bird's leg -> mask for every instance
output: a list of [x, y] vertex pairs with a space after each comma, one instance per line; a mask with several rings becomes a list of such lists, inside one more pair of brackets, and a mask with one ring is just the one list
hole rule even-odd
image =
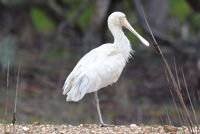
[[103, 124], [104, 124], [102, 117], [100, 108], [99, 104], [99, 100], [97, 90], [95, 93], [96, 104], [99, 117], [100, 123]]
[[113, 125], [106, 124], [104, 123], [102, 117], [100, 108], [98, 94], [96, 90], [95, 94], [96, 104], [99, 117], [99, 118], [101, 125], [99, 126], [104, 127], [112, 126]]

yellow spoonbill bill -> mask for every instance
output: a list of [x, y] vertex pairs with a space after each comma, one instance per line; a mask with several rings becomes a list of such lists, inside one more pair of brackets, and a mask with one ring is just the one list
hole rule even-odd
[[101, 125], [105, 126], [104, 122], [103, 122], [100, 109], [98, 96], [97, 94], [98, 90], [114, 83], [118, 80], [123, 69], [131, 56], [132, 51], [131, 45], [128, 39], [125, 35], [122, 29], [123, 26], [132, 32], [144, 45], [149, 46], [149, 43], [141, 36], [134, 30], [127, 20], [125, 14], [121, 12], [113, 12], [108, 18], [108, 27], [114, 37], [114, 43], [107, 43], [100, 46], [92, 50], [82, 57], [73, 70], [69, 75], [66, 80], [63, 87], [63, 95], [66, 95], [66, 101], [72, 101], [76, 102], [82, 99], [85, 94], [89, 93], [94, 92], [96, 101], [97, 109]]

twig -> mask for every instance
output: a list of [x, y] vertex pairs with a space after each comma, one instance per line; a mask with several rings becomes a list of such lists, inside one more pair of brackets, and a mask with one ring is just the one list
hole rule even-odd
[[[178, 107], [176, 103], [175, 98], [171, 89], [171, 87], [168, 89], [170, 89], [170, 93], [172, 97], [173, 102], [175, 106], [176, 111], [178, 114], [180, 124], [183, 125], [182, 119], [183, 120], [183, 122], [184, 120], [186, 124], [186, 121], [184, 119], [183, 113], [182, 112], [178, 110]], [[170, 82], [169, 77], [167, 71], [165, 67], [164, 71], [165, 69], [165, 73], [167, 78], [168, 85]], [[175, 69], [177, 73], [176, 66], [175, 68]], [[177, 74], [176, 73], [176, 75], [177, 75]], [[181, 117], [182, 117], [182, 118], [181, 119]]]
[[172, 126], [172, 122], [170, 117], [169, 112], [166, 106], [167, 118], [169, 122], [170, 123], [168, 124]]
[[[183, 112], [179, 110], [178, 109], [177, 105], [175, 101], [175, 98], [172, 91], [171, 92], [171, 88], [170, 90], [171, 94], [174, 102], [174, 104], [178, 112], [180, 120], [181, 120], [181, 118], [182, 116], [182, 120], [185, 121], [186, 124], [188, 122], [185, 120]], [[178, 86], [181, 92], [181, 88], [179, 76], [178, 74], [176, 60], [174, 56], [174, 66], [176, 77], [176, 81], [177, 79]], [[179, 111], [180, 111], [180, 112], [179, 113]], [[181, 121], [181, 122], [182, 122], [183, 121]], [[182, 123], [182, 125], [183, 125], [183, 124]]]
[[181, 86], [179, 77], [177, 69], [176, 58], [174, 56], [174, 65], [176, 76], [177, 81], [179, 89], [181, 90]]
[[[175, 98], [171, 89], [170, 89], [170, 94], [171, 94], [172, 98], [176, 111], [178, 113], [178, 118], [181, 125], [183, 125], [183, 121], [184, 121], [184, 123], [186, 123], [186, 121], [184, 119], [183, 115], [180, 110], [178, 110], [178, 107], [175, 100]], [[183, 121], [182, 121], [183, 120]]]
[[[176, 75], [176, 79], [179, 87], [180, 92], [181, 92], [181, 88], [179, 76], [178, 74], [176, 60], [174, 56], [174, 66]], [[185, 115], [182, 111], [181, 109], [180, 113], [181, 111], [181, 115], [183, 119], [186, 123], [187, 126], [190, 126], [190, 124], [188, 120], [187, 119], [187, 115]], [[188, 128], [191, 134], [192, 132], [193, 134], [193, 130], [192, 127], [190, 128]], [[194, 124], [193, 125], [194, 127]]]
[[197, 126], [198, 129], [196, 130], [199, 130], [199, 126], [197, 125], [199, 124], [195, 110], [193, 104], [189, 93], [187, 84], [183, 70], [183, 68], [181, 68], [181, 70], [182, 76], [184, 81], [185, 87], [188, 97], [191, 107], [193, 113]]
[[16, 88], [15, 101], [14, 109], [12, 122], [13, 126], [13, 133], [15, 134], [15, 127], [16, 117], [17, 103], [18, 96], [19, 84], [20, 68], [20, 64], [18, 67], [17, 81]]
[[189, 121], [190, 126], [192, 129], [193, 122], [191, 118], [188, 110], [186, 106], [181, 93], [178, 85], [173, 74], [169, 65], [164, 55], [157, 42], [152, 32], [148, 22], [146, 18], [146, 17], [143, 7], [141, 7], [143, 14], [144, 18], [150, 33], [153, 39], [155, 44], [153, 44], [154, 47], [157, 52], [159, 53], [163, 60], [167, 70], [167, 72], [169, 75], [169, 77], [172, 81], [173, 87], [175, 88], [173, 88], [175, 91], [179, 99], [181, 104], [184, 109], [186, 114]]
[[[6, 86], [6, 97], [5, 110], [5, 119], [7, 122], [8, 117], [7, 119], [8, 107], [8, 96], [9, 82], [9, 69], [10, 63], [8, 60], [7, 69], [7, 73]], [[7, 126], [5, 122], [4, 130], [5, 134], [7, 131]]]

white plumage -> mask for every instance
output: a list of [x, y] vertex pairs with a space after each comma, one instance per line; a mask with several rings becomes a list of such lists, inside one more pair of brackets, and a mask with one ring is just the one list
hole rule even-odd
[[[63, 94], [67, 94], [67, 101], [78, 101], [83, 98], [83, 96], [87, 93], [94, 92], [113, 83], [117, 81], [125, 65], [126, 61], [128, 57], [124, 57], [117, 47], [113, 44], [105, 44], [101, 46], [95, 49], [94, 49], [87, 54], [78, 62], [76, 66], [70, 74], [67, 79], [64, 85], [63, 90], [64, 88]], [[131, 47], [130, 50], [131, 52]]]
[[[133, 51], [131, 48], [130, 42], [129, 41], [125, 35], [122, 30], [122, 26], [126, 27], [128, 29], [133, 33], [139, 38], [141, 42], [147, 46], [149, 46], [149, 43], [134, 30], [128, 22], [126, 18], [125, 14], [124, 14], [120, 12], [114, 12], [109, 16], [108, 21], [108, 25], [109, 29], [114, 37], [114, 43], [110, 43], [104, 44], [92, 50], [83, 57], [82, 57], [73, 70], [69, 75], [66, 80], [63, 87], [63, 95], [67, 95], [66, 100], [67, 101], [74, 101], [76, 102], [83, 98], [85, 94], [98, 91], [100, 89], [116, 82], [118, 79], [129, 58], [130, 58]], [[103, 122], [102, 120], [101, 123]]]

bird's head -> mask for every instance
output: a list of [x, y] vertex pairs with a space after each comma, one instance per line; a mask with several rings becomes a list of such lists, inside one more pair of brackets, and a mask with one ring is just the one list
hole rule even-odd
[[126, 28], [134, 34], [135, 34], [135, 36], [139, 38], [139, 39], [144, 45], [149, 46], [149, 42], [144, 39], [140, 34], [136, 32], [132, 26], [131, 26], [126, 18], [126, 15], [124, 13], [120, 12], [113, 12], [108, 18], [108, 23], [109, 29], [114, 29], [111, 27], [120, 27], [124, 26]]

